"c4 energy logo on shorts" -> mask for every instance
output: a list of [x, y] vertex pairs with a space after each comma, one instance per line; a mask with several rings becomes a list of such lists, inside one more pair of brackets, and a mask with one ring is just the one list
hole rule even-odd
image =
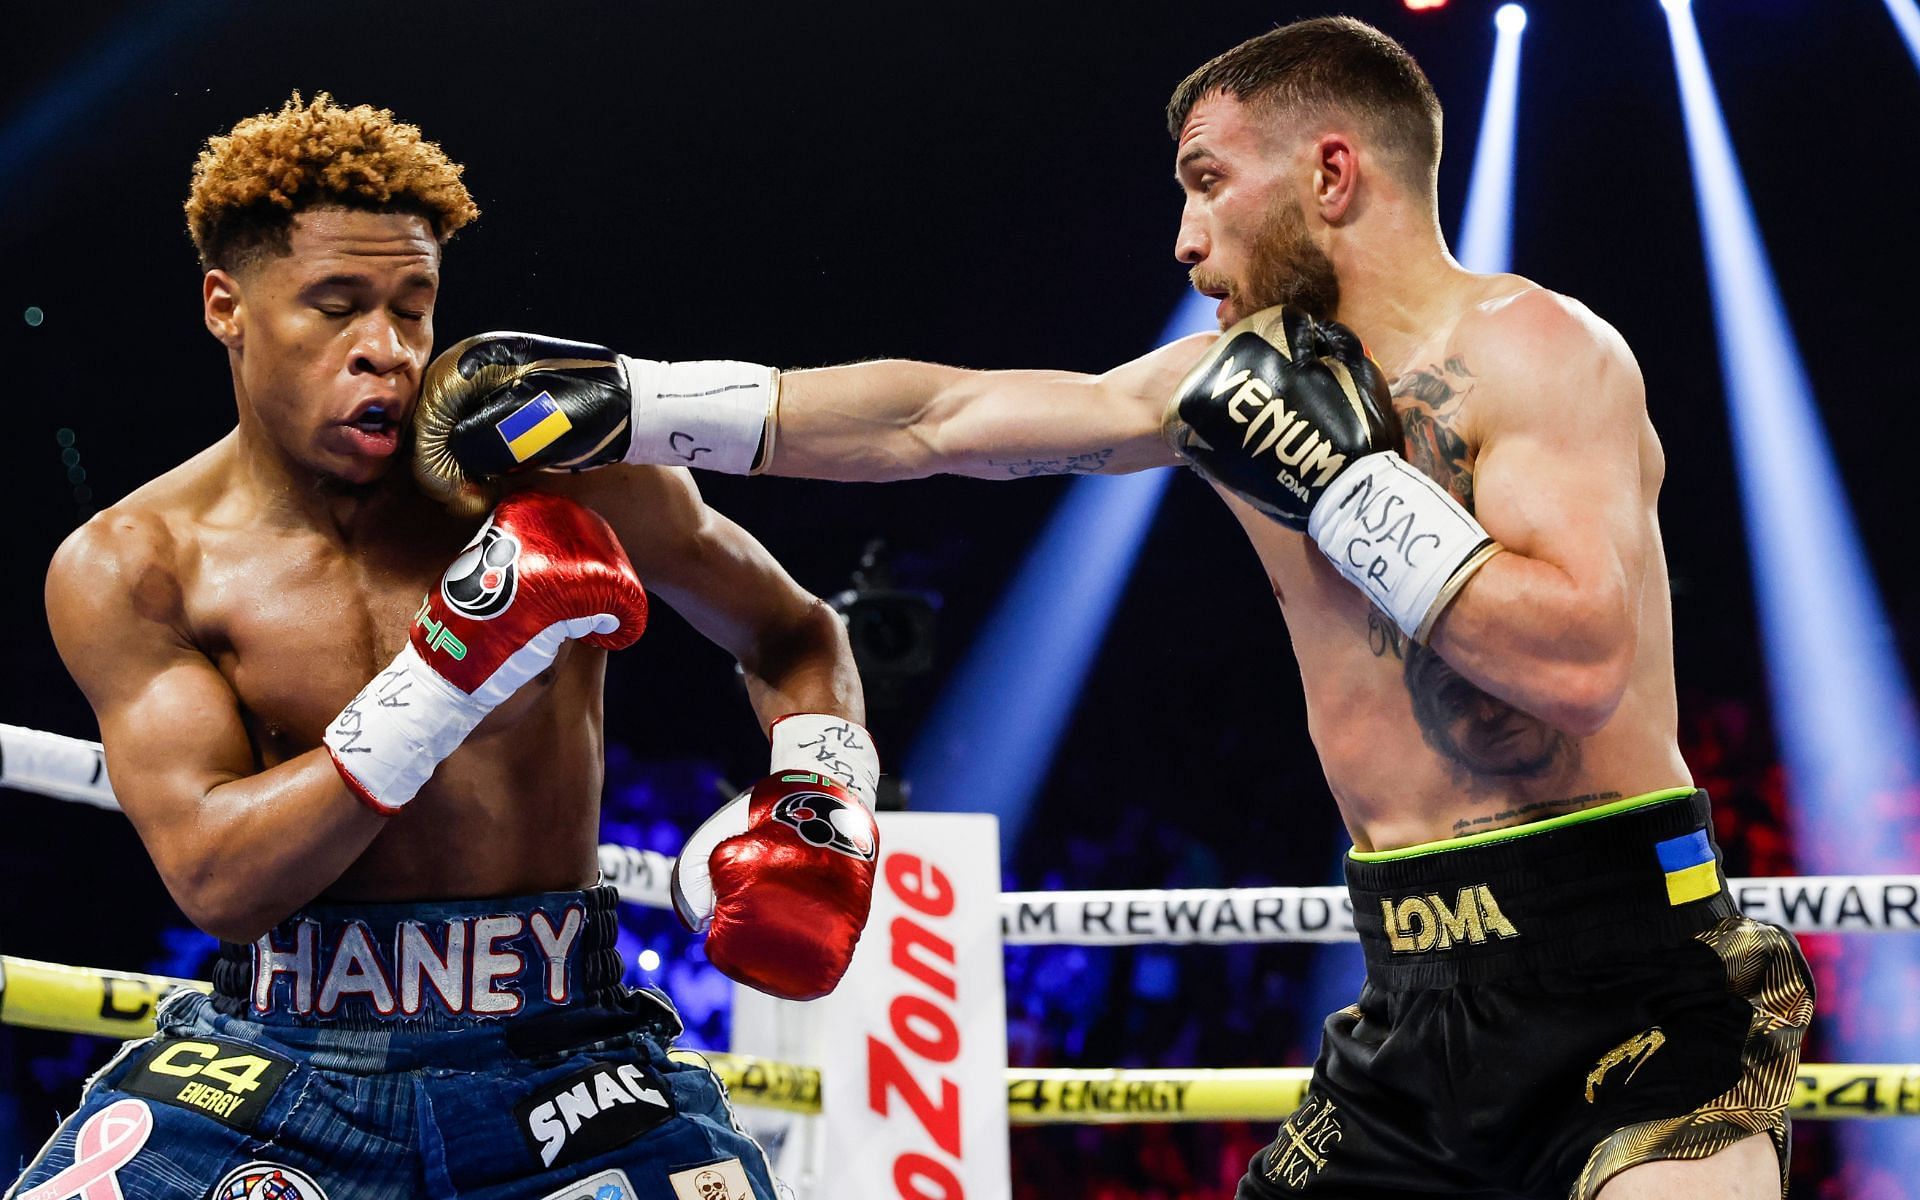
[[677, 1200], [755, 1200], [755, 1195], [739, 1160], [734, 1158], [669, 1174], [668, 1181]]
[[521, 549], [519, 539], [497, 527], [490, 520], [447, 569], [441, 581], [441, 594], [451, 609], [473, 620], [485, 621], [497, 617], [511, 606], [517, 590], [517, 562]]
[[655, 1070], [633, 1063], [600, 1063], [539, 1089], [515, 1107], [515, 1114], [532, 1148], [546, 1167], [571, 1165], [630, 1142], [675, 1115], [670, 1088]]
[[1331, 1150], [1343, 1137], [1343, 1131], [1335, 1117], [1335, 1105], [1330, 1101], [1309, 1094], [1300, 1107], [1281, 1125], [1275, 1143], [1268, 1151], [1265, 1172], [1269, 1179], [1295, 1189], [1303, 1188], [1309, 1180], [1326, 1168]]
[[1408, 896], [1399, 900], [1381, 900], [1385, 930], [1393, 953], [1417, 953], [1450, 948], [1459, 943], [1482, 944], [1491, 936], [1509, 940], [1521, 934], [1503, 914], [1489, 887], [1483, 884], [1460, 888], [1451, 905], [1438, 894]]
[[126, 1092], [194, 1110], [237, 1130], [252, 1131], [293, 1067], [291, 1060], [260, 1052], [258, 1047], [217, 1038], [155, 1041], [141, 1051], [119, 1087]]
[[234, 1169], [219, 1181], [209, 1193], [209, 1200], [327, 1200], [326, 1193], [311, 1177], [300, 1171], [273, 1162], [255, 1161]]
[[1656, 1026], [1636, 1035], [1609, 1051], [1599, 1059], [1585, 1080], [1585, 1098], [1589, 1104], [1595, 1103], [1595, 1093], [1609, 1071], [1623, 1063], [1631, 1062], [1632, 1066], [1621, 1083], [1630, 1081], [1639, 1068], [1665, 1044], [1666, 1038], [1662, 1030]]
[[566, 1186], [541, 1198], [541, 1200], [636, 1200], [637, 1195], [629, 1178], [621, 1169], [609, 1169]]

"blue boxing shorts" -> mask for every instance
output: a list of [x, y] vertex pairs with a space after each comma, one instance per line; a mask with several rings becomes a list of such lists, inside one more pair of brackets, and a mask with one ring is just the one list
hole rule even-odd
[[181, 991], [162, 1004], [155, 1037], [127, 1043], [89, 1083], [78, 1107], [7, 1195], [7, 1200], [136, 1200], [210, 1197], [214, 1200], [367, 1200], [424, 1197], [518, 1200], [775, 1200], [771, 1170], [760, 1148], [736, 1126], [721, 1083], [710, 1071], [666, 1056], [682, 1025], [664, 996], [621, 985], [613, 888], [510, 898], [401, 904], [324, 904], [305, 907], [250, 946], [226, 946], [216, 966], [213, 995]]

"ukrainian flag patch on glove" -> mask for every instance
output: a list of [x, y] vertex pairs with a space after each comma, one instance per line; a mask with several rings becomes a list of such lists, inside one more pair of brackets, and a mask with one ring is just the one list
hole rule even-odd
[[572, 424], [549, 392], [543, 391], [495, 425], [517, 463], [524, 462], [572, 429]]

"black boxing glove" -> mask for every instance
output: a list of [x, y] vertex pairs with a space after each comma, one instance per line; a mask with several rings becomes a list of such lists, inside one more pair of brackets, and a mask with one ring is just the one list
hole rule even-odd
[[459, 511], [475, 511], [488, 502], [483, 481], [526, 470], [578, 471], [616, 463], [694, 466], [733, 473], [749, 473], [763, 461], [779, 372], [769, 367], [725, 360], [673, 363], [631, 358], [599, 346], [522, 333], [498, 332], [469, 337], [436, 357], [423, 378], [414, 429], [413, 470], [424, 491]]
[[1342, 575], [1356, 585], [1412, 639], [1425, 641], [1441, 613], [1476, 570], [1501, 549], [1466, 509], [1396, 451], [1403, 438], [1384, 378], [1353, 332], [1338, 323], [1318, 321], [1290, 305], [1258, 311], [1227, 330], [1178, 387], [1162, 421], [1173, 450], [1206, 477], [1284, 525], [1308, 533]]

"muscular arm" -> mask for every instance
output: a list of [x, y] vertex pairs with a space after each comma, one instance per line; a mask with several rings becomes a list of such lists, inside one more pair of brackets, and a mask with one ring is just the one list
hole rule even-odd
[[381, 830], [384, 820], [353, 798], [322, 748], [262, 771], [255, 762], [235, 694], [222, 674], [185, 636], [171, 540], [157, 517], [106, 513], [68, 537], [52, 562], [45, 589], [50, 625], [62, 658], [94, 708], [116, 797], [140, 835], [169, 891], [189, 919], [208, 933], [237, 943], [251, 940], [334, 882]]
[[1526, 293], [1462, 343], [1462, 356], [1475, 372], [1474, 421], [1481, 443], [1471, 485], [1474, 511], [1488, 532], [1507, 548], [1474, 576], [1436, 625], [1431, 645], [1449, 665], [1479, 688], [1575, 736], [1591, 735], [1610, 719], [1626, 688], [1637, 644], [1636, 614], [1652, 548], [1648, 484], [1642, 478], [1641, 447], [1646, 422], [1643, 384], [1629, 352], [1616, 334], [1588, 312], [1546, 292]]
[[975, 371], [895, 359], [783, 374], [777, 431], [769, 474], [843, 480], [884, 481], [946, 473], [993, 479], [1053, 474], [1126, 473], [1176, 462], [1160, 433], [1161, 414], [1179, 379], [1197, 360], [1215, 335], [1202, 334], [1179, 340], [1098, 376], [1054, 371]]
[[745, 671], [750, 700], [764, 730], [780, 716], [795, 712], [831, 713], [864, 722], [863, 695], [842, 621], [824, 602], [803, 590], [750, 534], [704, 504], [689, 472], [677, 468], [619, 467], [570, 477], [543, 477], [535, 487], [566, 492], [600, 512], [613, 526], [644, 584], [709, 639], [735, 656]]

